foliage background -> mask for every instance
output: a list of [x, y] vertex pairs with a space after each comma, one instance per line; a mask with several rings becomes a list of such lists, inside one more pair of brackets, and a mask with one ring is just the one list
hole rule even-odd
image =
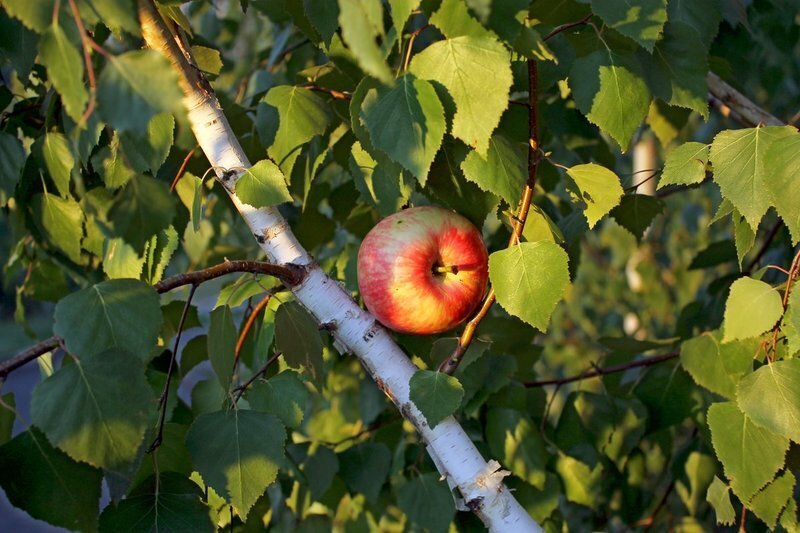
[[[485, 320], [449, 394], [460, 421], [483, 451], [514, 473], [509, 484], [528, 511], [549, 530], [664, 528], [704, 530], [720, 525], [797, 530], [798, 410], [800, 399], [798, 296], [786, 301], [786, 275], [766, 264], [790, 270], [798, 234], [798, 134], [793, 128], [746, 128], [708, 107], [706, 74], [710, 69], [789, 124], [800, 107], [797, 1], [778, 0], [641, 1], [633, 11], [618, 1], [353, 1], [246, 1], [160, 5], [187, 32], [200, 68], [207, 73], [249, 158], [260, 163], [251, 175], [262, 188], [236, 190], [255, 204], [278, 204], [300, 240], [331, 275], [356, 294], [355, 259], [360, 240], [378, 219], [407, 205], [441, 204], [459, 210], [481, 227], [491, 252], [504, 251], [527, 174], [528, 60], [537, 61], [540, 145], [545, 152], [524, 237], [535, 277], [571, 280], [523, 293], [521, 310], [495, 274], [499, 302]], [[176, 78], [154, 53], [132, 52], [142, 46], [134, 3], [80, 0], [75, 4], [102, 51], [93, 51], [97, 95], [87, 90], [80, 35], [67, 2], [2, 0], [0, 50], [4, 85], [0, 90], [0, 174], [3, 358], [55, 332], [77, 358], [57, 354], [37, 359], [41, 382], [32, 393], [17, 373], [7, 377], [0, 414], [0, 485], [13, 505], [49, 523], [68, 528], [113, 530], [156, 507], [174, 510], [183, 527], [286, 530], [470, 530], [481, 526], [472, 514], [458, 512], [416, 437], [353, 357], [337, 356], [331, 341], [272, 279], [249, 274], [202, 284], [192, 300], [167, 409], [169, 418], [158, 454], [144, 454], [158, 425], [158, 404], [188, 288], [157, 297], [147, 283], [228, 260], [260, 258], [258, 245], [214, 181], [181, 110]], [[433, 369], [452, 348], [457, 331], [435, 338], [397, 338], [418, 365]], [[125, 318], [109, 319], [110, 342], [86, 326], [97, 292], [99, 286], [124, 303]], [[236, 338], [265, 290], [274, 294], [247, 337], [235, 373], [231, 366]], [[659, 172], [634, 173], [631, 147], [655, 141]], [[468, 43], [466, 89], [448, 77], [458, 60], [430, 52]], [[236, 388], [280, 351], [279, 358], [231, 410]], [[615, 365], [625, 370], [562, 384], [557, 381]], [[103, 407], [93, 420], [87, 401], [97, 393]], [[251, 475], [237, 480], [227, 467], [243, 464]], [[154, 496], [155, 479], [169, 489], [169, 497]], [[169, 187], [185, 160], [189, 162], [173, 193]], [[542, 263], [534, 250], [561, 250]], [[246, 453], [226, 455], [238, 443]]]

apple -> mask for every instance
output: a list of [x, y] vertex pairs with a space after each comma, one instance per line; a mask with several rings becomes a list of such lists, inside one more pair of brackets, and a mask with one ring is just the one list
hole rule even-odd
[[367, 309], [384, 325], [397, 332], [422, 335], [435, 334], [451, 329], [467, 319], [481, 301], [486, 289], [488, 274], [488, 254], [478, 229], [461, 215], [441, 207], [425, 206], [406, 209], [383, 219], [366, 235], [359, 250], [357, 264], [359, 289]]

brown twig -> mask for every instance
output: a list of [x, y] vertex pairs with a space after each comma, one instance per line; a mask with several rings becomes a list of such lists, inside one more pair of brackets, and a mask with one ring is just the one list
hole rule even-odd
[[[302, 282], [306, 271], [301, 267], [293, 265], [276, 265], [262, 262], [238, 260], [239, 261], [227, 261], [199, 271], [179, 274], [165, 279], [155, 284], [154, 289], [159, 293], [163, 293], [185, 285], [198, 285], [229, 273], [242, 272], [271, 275], [280, 279], [288, 286], [293, 286]], [[8, 374], [60, 345], [63, 339], [53, 336], [29, 348], [4, 362], [0, 363], [0, 379], [4, 379]]]
[[659, 355], [622, 364], [605, 367], [594, 367], [576, 375], [563, 378], [523, 382], [525, 387], [532, 388], [553, 385], [560, 386], [566, 384], [591, 378], [625, 371], [634, 368], [651, 366], [665, 361], [673, 359], [679, 356], [679, 349], [674, 351]]
[[709, 72], [707, 76], [708, 87], [711, 104], [718, 109], [723, 116], [729, 117], [746, 126], [753, 127], [760, 125], [777, 126], [785, 125], [785, 123], [760, 107], [724, 81], [713, 72]]
[[3, 379], [14, 370], [22, 366], [48, 352], [60, 346], [61, 340], [58, 336], [54, 336], [42, 341], [11, 358], [0, 363], [0, 379]]
[[426, 24], [411, 33], [410, 32], [410, 36], [405, 57], [403, 64], [402, 70], [406, 71], [412, 54], [412, 50], [414, 42], [416, 38], [419, 34], [430, 26], [430, 24]]
[[170, 187], [170, 192], [173, 192], [179, 181], [182, 177], [187, 166], [189, 161], [199, 147], [197, 144], [193, 149], [188, 152], [183, 161]]
[[243, 260], [235, 260], [224, 262], [202, 270], [180, 274], [165, 279], [155, 284], [155, 289], [160, 293], [166, 292], [180, 286], [201, 283], [234, 272], [245, 272], [275, 276], [283, 281], [286, 285], [291, 286], [299, 284], [305, 275], [302, 267], [291, 265], [278, 265], [262, 262]]
[[266, 363], [243, 384], [235, 389], [236, 393], [237, 393], [234, 399], [234, 405], [239, 401], [246, 390], [260, 377], [264, 375], [269, 368], [282, 354], [282, 352], [276, 352]]
[[780, 229], [783, 225], [783, 220], [779, 219], [773, 226], [765, 238], [761, 246], [756, 255], [748, 265], [747, 267], [743, 272], [748, 274], [752, 272], [755, 267], [763, 257]]
[[593, 15], [592, 13], [589, 13], [580, 20], [560, 25], [555, 28], [543, 37], [542, 40], [546, 42], [550, 39], [563, 32], [575, 27], [584, 25], [588, 23], [591, 19]]
[[237, 366], [240, 356], [240, 352], [245, 340], [255, 321], [258, 316], [264, 309], [267, 305], [272, 297], [272, 293], [267, 293], [261, 301], [257, 304], [248, 317], [240, 333], [235, 347], [234, 368]]
[[352, 94], [348, 92], [335, 90], [330, 88], [324, 87], [314, 84], [303, 85], [304, 88], [314, 91], [321, 92], [328, 94], [335, 99], [349, 100], [352, 98]]
[[151, 453], [157, 449], [163, 442], [163, 431], [166, 418], [166, 413], [169, 393], [169, 389], [175, 365], [180, 340], [191, 303], [197, 288], [199, 284], [193, 284], [183, 308], [176, 335], [168, 369], [166, 381], [159, 400], [159, 404], [160, 410], [157, 435], [147, 450], [147, 453]]
[[96, 98], [96, 77], [91, 56], [91, 45], [94, 41], [88, 34], [82, 20], [75, 0], [69, 0], [70, 8], [78, 30], [81, 39], [84, 58], [89, 84], [90, 92], [88, 104], [81, 119], [82, 124], [86, 124], [95, 106]]
[[[787, 307], [789, 297], [793, 284], [793, 282], [800, 272], [800, 251], [798, 251], [794, 257], [788, 272], [788, 277], [782, 302], [784, 313]], [[771, 354], [768, 353], [767, 360], [769, 362], [773, 362], [776, 355], [777, 349], [778, 335], [780, 331], [781, 321], [777, 321], [779, 322], [774, 326], [771, 344]]]
[[[528, 175], [525, 188], [515, 216], [512, 219], [512, 234], [509, 240], [509, 246], [515, 245], [520, 240], [532, 199], [535, 188], [538, 168], [541, 157], [539, 147], [538, 116], [538, 72], [536, 60], [528, 60], [529, 94], [529, 122]], [[440, 364], [438, 370], [447, 374], [452, 375], [456, 370], [473, 339], [478, 326], [488, 313], [496, 298], [494, 289], [490, 288], [477, 313], [470, 319], [458, 340], [457, 345], [453, 353]]]

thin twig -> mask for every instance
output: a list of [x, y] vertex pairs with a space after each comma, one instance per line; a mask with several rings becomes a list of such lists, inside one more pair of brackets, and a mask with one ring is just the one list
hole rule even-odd
[[268, 361], [243, 384], [235, 389], [236, 393], [233, 404], [237, 404], [246, 390], [260, 377], [264, 375], [269, 368], [282, 354], [282, 352], [276, 352]]
[[412, 50], [414, 42], [416, 38], [419, 34], [430, 26], [429, 24], [425, 24], [410, 34], [409, 43], [408, 41], [407, 49], [404, 60], [402, 70], [407, 72], [409, 62], [412, 54]]
[[81, 118], [81, 123], [86, 124], [95, 106], [96, 98], [96, 78], [91, 56], [91, 43], [93, 40], [88, 35], [82, 20], [75, 0], [69, 0], [70, 8], [78, 30], [81, 39], [85, 65], [86, 67], [90, 91], [88, 105]]
[[335, 442], [325, 442], [326, 445], [333, 448], [350, 441], [355, 440], [364, 435], [374, 432], [387, 426], [402, 420], [401, 415], [395, 415], [382, 421], [371, 424], [355, 434], [341, 439]]
[[163, 442], [163, 431], [166, 418], [166, 413], [169, 394], [169, 390], [177, 356], [180, 340], [191, 303], [198, 286], [197, 284], [193, 284], [183, 308], [176, 335], [168, 369], [166, 381], [159, 400], [160, 411], [157, 434], [153, 441], [147, 450], [147, 453], [151, 453], [157, 449]]
[[14, 370], [34, 360], [42, 355], [51, 351], [59, 347], [61, 342], [60, 338], [56, 336], [51, 337], [42, 341], [11, 358], [0, 363], [0, 378], [4, 378]]
[[729, 116], [745, 126], [754, 127], [759, 125], [776, 126], [785, 125], [785, 123], [760, 107], [724, 81], [712, 71], [707, 74], [707, 81], [711, 104], [715, 107], [725, 116]]
[[[238, 260], [240, 261], [227, 261], [199, 271], [179, 274], [165, 279], [155, 284], [154, 289], [160, 294], [185, 285], [198, 285], [230, 273], [239, 272], [245, 272], [275, 276], [290, 287], [302, 282], [305, 276], [305, 269], [294, 265], [276, 265], [262, 262]], [[60, 337], [54, 336], [31, 347], [0, 364], [0, 378], [4, 378], [11, 372], [55, 348], [63, 341]]]
[[756, 255], [743, 272], [747, 274], [751, 273], [755, 267], [763, 257], [780, 229], [783, 225], [783, 219], [779, 219], [773, 226], [765, 238], [763, 243]]
[[257, 317], [264, 309], [267, 305], [272, 297], [272, 293], [267, 293], [261, 301], [257, 304], [248, 317], [241, 331], [235, 347], [234, 370], [239, 361], [241, 349], [248, 333], [251, 329]]
[[173, 192], [179, 181], [182, 177], [187, 166], [189, 161], [199, 147], [198, 143], [193, 149], [188, 152], [183, 161], [170, 187], [170, 192]]
[[[529, 122], [528, 175], [524, 192], [516, 213], [512, 220], [512, 232], [509, 242], [509, 247], [518, 243], [522, 234], [532, 199], [536, 183], [538, 167], [541, 159], [539, 147], [538, 116], [538, 75], [537, 64], [535, 60], [528, 60], [529, 88]], [[490, 288], [477, 313], [470, 319], [458, 340], [456, 347], [452, 354], [441, 363], [438, 370], [451, 375], [455, 372], [473, 339], [478, 326], [483, 319], [488, 313], [496, 298], [494, 289]]]
[[314, 91], [326, 93], [333, 97], [335, 99], [349, 100], [352, 98], [352, 94], [348, 92], [335, 90], [330, 88], [324, 87], [314, 84], [303, 85], [304, 88]]
[[550, 39], [563, 32], [575, 27], [584, 25], [589, 22], [593, 15], [592, 13], [589, 13], [580, 20], [560, 25], [555, 28], [543, 37], [542, 40], [546, 42]]
[[531, 388], [553, 385], [560, 386], [566, 384], [591, 378], [625, 371], [634, 368], [650, 366], [679, 357], [679, 350], [674, 351], [659, 355], [622, 364], [605, 367], [594, 367], [576, 375], [564, 378], [552, 379], [524, 382], [524, 387]]
[[294, 265], [278, 265], [262, 262], [242, 260], [224, 262], [202, 270], [180, 274], [165, 279], [155, 284], [154, 288], [160, 293], [166, 292], [180, 286], [201, 283], [234, 272], [247, 272], [274, 276], [280, 279], [289, 286], [293, 286], [301, 282], [304, 276], [304, 268]]
[[[784, 313], [787, 307], [789, 297], [793, 284], [793, 282], [800, 272], [800, 251], [798, 251], [794, 257], [788, 272], [788, 277], [782, 302]], [[767, 359], [768, 362], [773, 362], [776, 355], [778, 338], [781, 325], [781, 321], [779, 321], [774, 327], [771, 345], [772, 349], [771, 354], [768, 354]]]

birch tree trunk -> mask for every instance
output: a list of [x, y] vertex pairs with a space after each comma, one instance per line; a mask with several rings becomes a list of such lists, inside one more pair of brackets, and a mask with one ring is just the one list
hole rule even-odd
[[255, 208], [242, 202], [235, 193], [235, 183], [242, 170], [251, 166], [231, 128], [210, 85], [191, 63], [191, 58], [180, 37], [174, 34], [161, 17], [151, 0], [140, 0], [139, 7], [143, 36], [148, 46], [163, 53], [179, 73], [189, 120], [197, 140], [234, 205], [246, 222], [271, 263], [304, 265], [306, 273], [304, 280], [292, 289], [296, 298], [320, 323], [329, 325], [337, 348], [342, 354], [351, 353], [358, 357], [370, 375], [420, 434], [432, 459], [451, 487], [457, 487], [463, 499], [459, 508], [475, 512], [491, 532], [541, 531], [540, 527], [526, 512], [501, 481], [507, 474], [496, 461], [486, 461], [456, 420], [450, 416], [431, 429], [409, 397], [409, 380], [417, 369], [384, 328], [367, 312], [361, 309], [338, 283], [327, 276], [297, 240], [285, 220], [275, 208]]

